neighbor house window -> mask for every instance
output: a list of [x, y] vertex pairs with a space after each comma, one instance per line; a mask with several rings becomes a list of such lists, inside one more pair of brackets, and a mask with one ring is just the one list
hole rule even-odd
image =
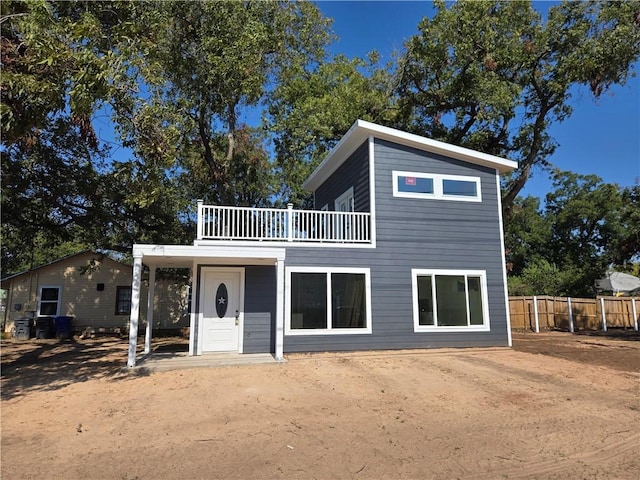
[[416, 198], [443, 200], [472, 201], [481, 201], [480, 178], [476, 177], [410, 172], [393, 171], [392, 175], [393, 179], [393, 193], [394, 197]]
[[286, 291], [287, 316], [285, 333], [289, 335], [366, 333], [371, 333], [370, 281], [368, 269], [299, 267], [292, 267], [287, 270], [288, 287]]
[[115, 315], [126, 315], [131, 313], [131, 291], [132, 291], [130, 286], [117, 286], [116, 295], [116, 302]]
[[37, 316], [55, 316], [59, 315], [60, 311], [61, 291], [61, 287], [57, 286], [42, 286], [40, 289]]
[[488, 311], [486, 289], [486, 275], [484, 271], [430, 270], [412, 269], [414, 328], [415, 332], [426, 331], [456, 331], [465, 330], [478, 331], [489, 330]]

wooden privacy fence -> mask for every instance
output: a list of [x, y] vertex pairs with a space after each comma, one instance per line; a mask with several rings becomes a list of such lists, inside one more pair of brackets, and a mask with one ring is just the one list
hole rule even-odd
[[575, 298], [565, 297], [537, 296], [526, 296], [524, 297], [509, 297], [510, 316], [512, 329], [528, 329], [538, 332], [542, 329], [560, 329], [572, 332], [576, 330], [606, 330], [611, 327], [624, 328], [632, 328], [638, 331], [638, 316], [640, 312], [640, 302], [637, 298], [622, 297]]

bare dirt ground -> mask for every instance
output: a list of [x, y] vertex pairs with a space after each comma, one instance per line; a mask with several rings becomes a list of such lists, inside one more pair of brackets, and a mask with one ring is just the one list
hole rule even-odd
[[506, 478], [565, 479], [640, 479], [640, 336], [633, 332], [596, 335], [552, 333], [514, 335], [514, 349], [479, 349], [290, 355], [286, 364], [189, 369], [154, 373], [124, 371], [127, 341], [111, 338], [58, 342], [54, 340], [2, 341], [2, 390], [1, 479], [170, 479], [355, 478], [483, 479]]

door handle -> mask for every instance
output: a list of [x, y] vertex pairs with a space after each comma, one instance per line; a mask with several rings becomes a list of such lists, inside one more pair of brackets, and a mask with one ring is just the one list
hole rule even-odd
[[235, 318], [235, 324], [236, 326], [239, 325], [239, 311], [237, 310], [234, 312], [236, 313]]

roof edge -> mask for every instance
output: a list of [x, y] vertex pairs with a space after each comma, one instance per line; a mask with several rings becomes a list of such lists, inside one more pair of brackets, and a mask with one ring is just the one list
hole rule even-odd
[[446, 143], [363, 120], [358, 119], [306, 180], [303, 184], [303, 188], [313, 191], [341, 165], [352, 152], [364, 142], [367, 138], [372, 137], [390, 141], [429, 152], [487, 167], [494, 168], [500, 173], [505, 173], [517, 168], [518, 163], [511, 160], [480, 152], [475, 150]]

